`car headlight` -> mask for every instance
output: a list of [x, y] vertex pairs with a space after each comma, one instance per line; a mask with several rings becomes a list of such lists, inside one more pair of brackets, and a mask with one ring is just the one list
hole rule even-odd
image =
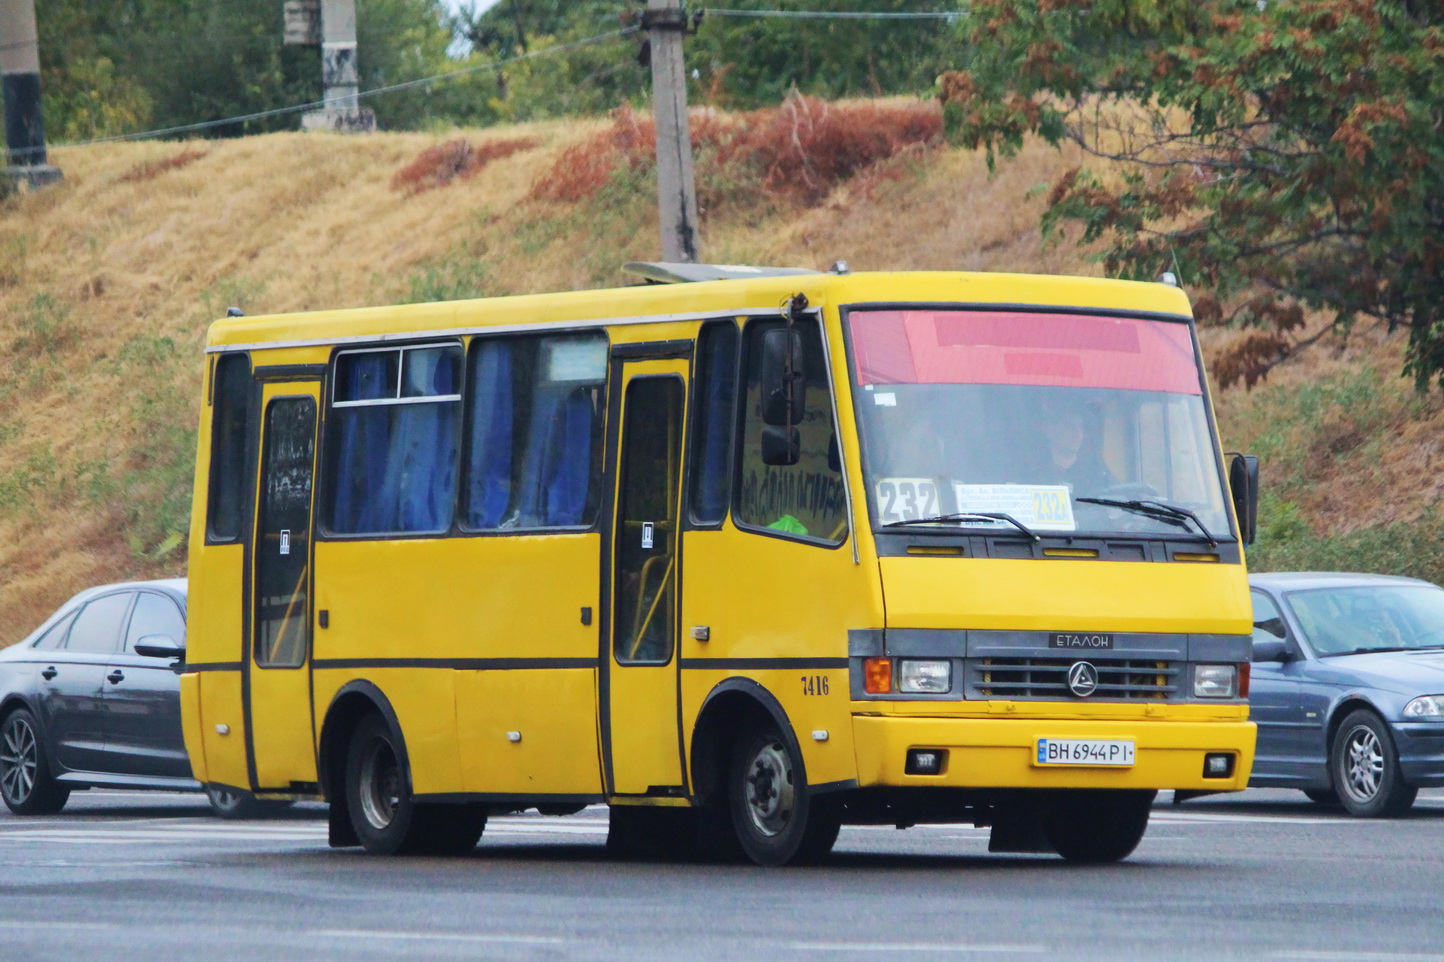
[[1194, 667], [1194, 696], [1204, 698], [1228, 698], [1235, 697], [1237, 692], [1238, 673], [1236, 665], [1200, 665]]
[[1444, 720], [1444, 695], [1425, 695], [1413, 699], [1407, 703], [1403, 710], [1403, 718], [1410, 719]]
[[951, 690], [951, 662], [946, 660], [922, 660], [904, 659], [899, 661], [899, 672], [898, 691], [908, 693], [928, 693], [945, 694]]

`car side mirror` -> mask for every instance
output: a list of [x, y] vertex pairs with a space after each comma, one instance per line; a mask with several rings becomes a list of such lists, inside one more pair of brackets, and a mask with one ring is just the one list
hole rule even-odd
[[132, 646], [135, 653], [145, 657], [176, 659], [184, 659], [186, 648], [169, 635], [159, 634], [150, 634], [142, 637]]
[[781, 466], [796, 465], [800, 459], [800, 432], [794, 427], [789, 433], [784, 427], [763, 426], [761, 437], [761, 457], [764, 465]]
[[1277, 662], [1282, 663], [1290, 660], [1290, 652], [1287, 643], [1282, 639], [1266, 639], [1253, 641], [1252, 662]]
[[1256, 456], [1240, 454], [1231, 454], [1228, 468], [1229, 484], [1241, 541], [1246, 545], [1252, 545], [1256, 539], [1259, 490], [1259, 462]]

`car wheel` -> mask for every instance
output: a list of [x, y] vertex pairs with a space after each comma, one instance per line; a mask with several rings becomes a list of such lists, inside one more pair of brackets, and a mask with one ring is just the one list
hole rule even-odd
[[224, 819], [238, 820], [262, 817], [278, 812], [290, 806], [290, 801], [268, 800], [258, 799], [247, 792], [218, 785], [207, 785], [205, 789], [213, 814]]
[[1413, 805], [1418, 789], [1404, 783], [1392, 738], [1385, 723], [1371, 711], [1360, 709], [1349, 713], [1338, 728], [1331, 748], [1330, 759], [1331, 774], [1341, 803], [1350, 814], [1360, 817], [1390, 817], [1402, 814]]
[[20, 708], [8, 715], [0, 727], [0, 795], [9, 809], [17, 815], [45, 815], [60, 812], [69, 797], [70, 789], [54, 779], [39, 725], [29, 710]]
[[347, 805], [358, 840], [367, 851], [376, 854], [416, 854], [457, 855], [472, 852], [484, 831], [487, 813], [485, 806], [474, 804], [417, 804], [411, 795], [399, 740], [387, 723], [377, 715], [369, 715], [358, 725], [349, 747], [346, 770]]
[[1310, 800], [1319, 805], [1329, 807], [1336, 807], [1340, 805], [1339, 794], [1332, 789], [1302, 789], [1303, 793]]
[[771, 866], [819, 860], [831, 850], [840, 830], [840, 816], [835, 806], [812, 798], [799, 764], [776, 725], [769, 723], [737, 741], [728, 778], [728, 793], [735, 833], [744, 854], [758, 865]]
[[1145, 833], [1156, 792], [1149, 790], [1065, 790], [1052, 793], [1044, 810], [1042, 824], [1044, 836], [1057, 853], [1069, 862], [1085, 864], [1111, 863], [1121, 861], [1134, 851]]

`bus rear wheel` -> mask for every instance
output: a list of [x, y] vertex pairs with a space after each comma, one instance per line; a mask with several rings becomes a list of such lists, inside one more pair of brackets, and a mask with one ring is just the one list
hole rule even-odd
[[487, 815], [485, 807], [477, 804], [418, 804], [412, 796], [398, 737], [381, 717], [370, 714], [358, 726], [349, 745], [346, 767], [347, 805], [358, 840], [372, 854], [408, 854], [461, 855], [473, 851], [483, 832]]
[[1145, 834], [1152, 804], [1157, 792], [1150, 790], [1066, 790], [1052, 793], [1044, 810], [1042, 826], [1045, 838], [1058, 854], [1069, 862], [1087, 864], [1111, 863], [1121, 861], [1133, 852]]
[[737, 741], [728, 774], [728, 798], [737, 839], [745, 855], [759, 865], [770, 866], [817, 861], [831, 851], [840, 830], [840, 820], [836, 807], [811, 796], [799, 761], [776, 725], [768, 722]]

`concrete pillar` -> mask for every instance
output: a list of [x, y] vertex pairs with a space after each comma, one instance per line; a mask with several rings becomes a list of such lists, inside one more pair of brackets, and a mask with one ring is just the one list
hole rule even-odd
[[699, 257], [698, 220], [687, 108], [686, 80], [683, 47], [686, 19], [679, 0], [649, 0], [643, 24], [649, 28], [650, 58], [653, 83], [658, 188], [662, 257], [667, 262], [696, 263]]
[[38, 38], [33, 0], [0, 0], [0, 87], [3, 91], [5, 137], [8, 163], [4, 173], [9, 180], [24, 179], [33, 187], [59, 180], [62, 172], [48, 164], [42, 116]]
[[375, 131], [375, 112], [359, 106], [358, 96], [359, 88], [355, 0], [321, 0], [323, 98], [326, 106], [321, 110], [303, 116], [303, 127], [308, 130], [331, 130], [357, 132]]

